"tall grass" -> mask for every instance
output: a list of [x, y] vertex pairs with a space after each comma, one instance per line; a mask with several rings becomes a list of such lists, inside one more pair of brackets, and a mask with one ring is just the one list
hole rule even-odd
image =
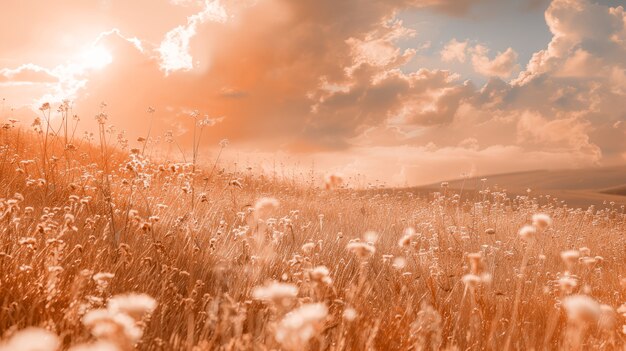
[[[151, 158], [146, 150], [149, 135], [133, 149], [122, 133], [116, 137], [100, 113], [99, 140], [75, 137], [66, 112], [58, 131], [50, 122], [50, 106], [32, 132], [18, 129], [19, 122], [3, 122], [0, 163], [0, 330], [4, 339], [1, 350], [109, 349], [114, 350], [248, 350], [252, 349], [319, 350], [437, 350], [624, 349], [624, 325], [626, 277], [626, 218], [623, 207], [572, 209], [554, 199], [540, 205], [532, 196], [514, 197], [485, 187], [477, 198], [468, 198], [447, 188], [426, 198], [404, 191], [389, 189], [359, 190], [346, 187], [338, 176], [329, 176], [326, 184], [289, 184], [247, 172], [215, 171], [217, 161], [208, 160], [206, 170], [201, 166], [198, 142], [204, 125], [198, 125], [191, 163]], [[534, 230], [519, 232], [527, 224]]]

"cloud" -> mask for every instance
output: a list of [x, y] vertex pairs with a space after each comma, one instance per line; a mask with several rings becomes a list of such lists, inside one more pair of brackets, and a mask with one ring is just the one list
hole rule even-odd
[[54, 73], [47, 69], [34, 64], [24, 64], [14, 69], [4, 68], [0, 70], [0, 83], [32, 83], [36, 84], [41, 83], [53, 83], [58, 81], [58, 77]]
[[432, 9], [453, 15], [460, 16], [466, 14], [470, 10], [472, 6], [482, 1], [480, 0], [416, 0], [409, 2], [414, 6], [418, 8], [428, 8]]
[[456, 61], [464, 63], [466, 59], [466, 53], [468, 42], [464, 41], [460, 42], [453, 38], [447, 43], [440, 53], [441, 57], [444, 62], [451, 62]]
[[482, 45], [477, 45], [471, 49], [471, 54], [472, 66], [476, 72], [489, 77], [497, 77], [505, 79], [511, 76], [514, 72], [519, 70], [519, 66], [517, 63], [517, 53], [511, 48], [509, 48], [503, 52], [497, 54], [492, 60], [487, 56], [489, 49]]
[[549, 150], [561, 152], [567, 152], [580, 158], [590, 160], [596, 162], [600, 160], [602, 156], [601, 149], [596, 145], [590, 142], [589, 133], [591, 123], [577, 118], [576, 116], [549, 120], [535, 113], [524, 112], [518, 122], [518, 140], [521, 144], [528, 143], [542, 150]]
[[440, 52], [441, 59], [445, 62], [454, 62], [465, 63], [468, 56], [470, 56], [473, 69], [476, 72], [487, 77], [496, 77], [505, 79], [511, 76], [514, 72], [519, 71], [519, 66], [517, 63], [518, 54], [511, 48], [507, 48], [504, 52], [500, 52], [491, 60], [488, 55], [490, 50], [484, 44], [479, 44], [471, 46], [468, 40], [462, 41], [458, 41], [455, 37], [448, 42]]
[[188, 17], [186, 25], [181, 25], [168, 32], [157, 50], [159, 52], [161, 61], [160, 66], [167, 74], [179, 70], [189, 70], [193, 68], [193, 59], [190, 53], [190, 40], [196, 34], [198, 26], [207, 21], [224, 22], [227, 18], [226, 11], [219, 0], [205, 0], [203, 9], [200, 12]]
[[560, 70], [568, 62], [570, 67], [582, 66], [576, 62], [584, 62], [590, 64], [584, 68], [587, 73], [600, 74], [606, 75], [605, 69], [615, 66], [623, 68], [625, 64], [622, 58], [626, 49], [626, 38], [625, 15], [623, 7], [607, 7], [584, 0], [554, 0], [547, 9], [545, 14], [546, 20], [553, 37], [547, 48], [534, 54], [524, 71], [520, 73], [515, 82], [517, 84], [524, 84], [544, 74], [557, 73], [564, 77], [579, 73], [572, 69]]
[[400, 12], [415, 8], [441, 11], [456, 16], [468, 14], [474, 1], [334, 0], [268, 0], [248, 3], [236, 2], [186, 1], [166, 4], [177, 13], [177, 22], [150, 21], [151, 32], [145, 36], [121, 29], [101, 36], [96, 45], [110, 53], [112, 61], [99, 69], [83, 68], [78, 58], [73, 65], [61, 65], [35, 72], [24, 69], [24, 76], [46, 80], [46, 71], [59, 78], [49, 98], [75, 96], [76, 110], [88, 124], [101, 101], [107, 101], [110, 122], [127, 131], [130, 138], [145, 134], [148, 105], [157, 108], [152, 136], [172, 129], [182, 144], [189, 144], [193, 120], [186, 115], [194, 109], [213, 117], [226, 116], [222, 122], [203, 133], [208, 146], [228, 137], [236, 148], [253, 152], [280, 150], [299, 153], [295, 157], [319, 157], [326, 166], [371, 173], [376, 177], [414, 184], [457, 176], [463, 172], [484, 173], [622, 162], [626, 147], [623, 129], [615, 124], [626, 119], [626, 107], [622, 102], [626, 93], [624, 10], [581, 1], [555, 0], [545, 13], [553, 38], [548, 47], [536, 53], [520, 74], [515, 46], [494, 54], [480, 41], [452, 39], [434, 56], [450, 63], [463, 63], [488, 79], [486, 83], [473, 82], [452, 71], [440, 68], [413, 68], [417, 50], [406, 43], [419, 34], [397, 19]]

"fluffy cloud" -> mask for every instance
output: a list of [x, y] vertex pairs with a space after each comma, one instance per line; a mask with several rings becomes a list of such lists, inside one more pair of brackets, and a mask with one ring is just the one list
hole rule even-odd
[[187, 18], [187, 24], [179, 26], [166, 33], [165, 37], [161, 43], [157, 50], [159, 52], [161, 60], [160, 65], [163, 70], [168, 74], [173, 71], [180, 70], [189, 70], [193, 68], [193, 59], [189, 51], [190, 41], [192, 37], [196, 34], [198, 26], [206, 21], [225, 22], [227, 17], [224, 7], [216, 0], [205, 0], [203, 10]]
[[[112, 62], [100, 69], [84, 69], [80, 75], [37, 66], [0, 71], [0, 79], [54, 81], [54, 77], [73, 77], [59, 82], [61, 89], [48, 97], [60, 97], [63, 92], [75, 95], [77, 111], [84, 116], [94, 115], [101, 100], [109, 103], [110, 121], [133, 136], [144, 134], [148, 105], [157, 107], [154, 135], [171, 128], [183, 142], [188, 141], [192, 120], [185, 115], [196, 109], [213, 117], [225, 116], [224, 120], [205, 134], [209, 144], [226, 137], [244, 150], [281, 150], [319, 155], [328, 167], [343, 165], [345, 173], [367, 171], [377, 177], [411, 184], [453, 177], [468, 170], [480, 173], [617, 162], [626, 151], [625, 131], [616, 123], [626, 120], [626, 67], [623, 58], [626, 50], [625, 13], [621, 7], [611, 8], [580, 0], [554, 0], [546, 12], [546, 20], [554, 37], [547, 48], [536, 53], [520, 73], [517, 54], [512, 47], [494, 54], [479, 42], [450, 40], [439, 53], [443, 61], [464, 63], [489, 80], [480, 86], [447, 69], [408, 69], [418, 50], [406, 45], [409, 39], [419, 34], [395, 18], [399, 12], [412, 8], [425, 8], [458, 16], [467, 13], [474, 1], [410, 0], [376, 0], [312, 1], [265, 0], [247, 3], [238, 1], [186, 1], [158, 5], [175, 14], [149, 22], [150, 32], [143, 33], [135, 18], [119, 25], [120, 29], [101, 36], [97, 43], [110, 53]], [[127, 16], [120, 9], [112, 8], [117, 17]]]
[[446, 62], [458, 61], [459, 62], [464, 63], [466, 59], [466, 54], [468, 43], [469, 42], [465, 41], [459, 42], [454, 38], [449, 41], [441, 51], [440, 54], [443, 61]]
[[0, 70], [0, 83], [6, 83], [10, 82], [15, 83], [53, 83], [58, 81], [58, 77], [54, 75], [54, 73], [47, 69], [33, 64], [24, 64], [14, 69], [5, 68]]
[[528, 143], [541, 149], [562, 150], [560, 151], [567, 152], [580, 158], [592, 161], [599, 161], [601, 157], [601, 150], [597, 145], [590, 143], [589, 136], [590, 122], [579, 119], [575, 116], [564, 118], [548, 120], [535, 113], [524, 112], [520, 117], [518, 123], [518, 141], [522, 144]]
[[485, 45], [479, 44], [471, 46], [467, 40], [461, 42], [453, 38], [448, 42], [440, 52], [441, 58], [444, 62], [456, 62], [465, 63], [467, 55], [471, 57], [471, 61], [474, 71], [487, 77], [496, 77], [504, 79], [509, 78], [514, 72], [519, 71], [519, 66], [517, 63], [518, 54], [511, 48], [507, 48], [504, 52], [500, 52], [491, 60], [488, 55], [489, 49]]
[[509, 48], [503, 52], [497, 54], [494, 59], [490, 59], [487, 55], [489, 51], [485, 46], [477, 45], [472, 50], [472, 64], [475, 71], [483, 75], [490, 77], [497, 77], [505, 79], [511, 76], [513, 72], [519, 70], [519, 66], [517, 63], [517, 53], [511, 48]]

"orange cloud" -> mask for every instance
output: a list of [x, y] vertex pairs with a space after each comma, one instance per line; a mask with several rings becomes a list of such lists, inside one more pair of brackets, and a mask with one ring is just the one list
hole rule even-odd
[[9, 82], [16, 83], [53, 83], [58, 81], [58, 77], [55, 76], [54, 73], [47, 69], [33, 64], [24, 64], [14, 69], [5, 68], [0, 70], [0, 83], [5, 83]]
[[517, 53], [510, 47], [503, 52], [499, 53], [491, 60], [487, 55], [489, 50], [485, 46], [477, 45], [472, 50], [472, 64], [475, 71], [483, 75], [490, 77], [497, 77], [505, 79], [511, 76], [514, 72], [519, 70], [519, 66], [517, 63]]
[[[446, 69], [407, 69], [419, 49], [406, 46], [407, 39], [419, 34], [395, 18], [399, 12], [412, 8], [426, 8], [458, 16], [467, 13], [474, 1], [410, 0], [331, 0], [197, 1], [145, 2], [132, 2], [130, 13], [118, 3], [81, 5], [79, 1], [64, 0], [96, 24], [83, 48], [86, 53], [95, 44], [102, 49], [90, 59], [97, 64], [105, 51], [112, 60], [98, 69], [88, 68], [76, 55], [72, 64], [55, 62], [49, 66], [31, 60], [32, 66], [13, 65], [0, 71], [0, 93], [10, 93], [5, 86], [11, 80], [36, 81], [55, 86], [46, 98], [54, 99], [73, 95], [77, 112], [88, 122], [102, 101], [108, 102], [109, 121], [132, 136], [145, 136], [148, 106], [155, 106], [157, 119], [152, 136], [171, 129], [183, 144], [189, 144], [193, 120], [187, 116], [193, 110], [224, 120], [206, 132], [207, 146], [229, 137], [239, 149], [254, 153], [281, 150], [300, 153], [298, 157], [318, 157], [326, 167], [340, 167], [345, 174], [362, 169], [378, 177], [411, 184], [451, 177], [468, 170], [481, 173], [602, 163], [621, 162], [626, 146], [623, 130], [613, 125], [625, 119], [626, 72], [625, 17], [622, 7], [611, 8], [580, 0], [554, 0], [545, 17], [554, 37], [547, 48], [536, 53], [520, 74], [514, 46], [492, 56], [485, 46], [476, 42], [451, 40], [438, 54], [443, 60], [465, 62], [490, 80], [479, 86]], [[25, 34], [26, 39], [43, 46], [33, 34]], [[100, 12], [116, 20], [108, 23]], [[151, 15], [138, 16], [143, 9]], [[61, 28], [55, 21], [50, 29]]]

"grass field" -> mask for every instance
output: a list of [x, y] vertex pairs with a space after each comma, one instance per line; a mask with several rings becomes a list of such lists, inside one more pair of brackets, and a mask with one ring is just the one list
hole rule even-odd
[[199, 167], [196, 153], [187, 161], [148, 158], [144, 140], [130, 142], [108, 133], [103, 124], [92, 142], [56, 131], [43, 121], [32, 132], [16, 129], [9, 121], [2, 130], [0, 159], [0, 330], [4, 340], [0, 350], [306, 350], [530, 350], [535, 349], [624, 350], [626, 279], [626, 217], [623, 206], [609, 203], [594, 208], [574, 209], [562, 205], [558, 200], [538, 199], [540, 192], [514, 196], [481, 184], [470, 198], [445, 183], [433, 193], [412, 193], [402, 189], [368, 190], [346, 188], [338, 175], [314, 186], [273, 180], [254, 172], [227, 173], [218, 166]]

